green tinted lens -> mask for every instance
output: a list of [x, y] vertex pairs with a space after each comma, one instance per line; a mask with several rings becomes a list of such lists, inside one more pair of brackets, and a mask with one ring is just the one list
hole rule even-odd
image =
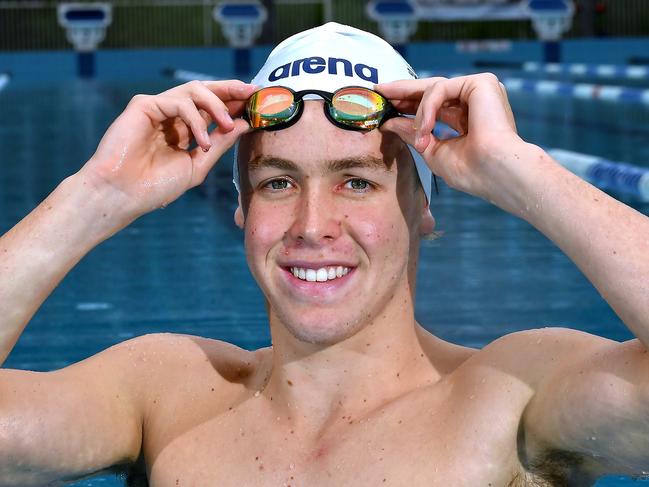
[[383, 96], [369, 89], [354, 87], [340, 89], [333, 95], [330, 111], [332, 116], [337, 122], [366, 130], [377, 128], [387, 110], [388, 106], [387, 102]]

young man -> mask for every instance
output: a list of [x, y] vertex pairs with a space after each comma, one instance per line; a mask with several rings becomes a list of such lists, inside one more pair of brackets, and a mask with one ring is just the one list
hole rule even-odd
[[[151, 486], [325, 486], [336, 485], [473, 486], [588, 485], [605, 472], [642, 476], [649, 467], [649, 262], [645, 250], [649, 236], [649, 220], [566, 171], [540, 149], [519, 139], [503, 87], [492, 74], [454, 78], [414, 79], [406, 63], [380, 39], [356, 29], [330, 24], [286, 40], [274, 51], [252, 86], [238, 81], [189, 83], [155, 96], [136, 96], [105, 134], [94, 156], [0, 241], [2, 345], [5, 358], [30, 318], [60, 280], [89, 250], [147, 212], [168, 203], [202, 181], [221, 155], [240, 138], [238, 150], [240, 205], [234, 217], [244, 231], [248, 263], [267, 300], [273, 347], [250, 352], [219, 341], [190, 336], [154, 335], [129, 340], [68, 368], [48, 373], [2, 370], [0, 376], [0, 484], [40, 485], [84, 477], [112, 467], [132, 468]], [[422, 162], [454, 188], [479, 196], [530, 222], [567, 252], [638, 338], [624, 344], [566, 329], [533, 330], [506, 336], [478, 351], [438, 340], [415, 322], [413, 308], [419, 237], [435, 227], [426, 202], [429, 183]], [[298, 91], [318, 89], [323, 97], [286, 105], [286, 92], [260, 91], [260, 87], [281, 85]], [[362, 92], [328, 94], [349, 85], [370, 88], [386, 97], [401, 115], [381, 112], [382, 97]], [[457, 139], [438, 141], [430, 134], [437, 119], [461, 132]], [[239, 118], [252, 94], [249, 121]], [[199, 147], [185, 151], [194, 138]], [[207, 133], [211, 120], [219, 129]]]

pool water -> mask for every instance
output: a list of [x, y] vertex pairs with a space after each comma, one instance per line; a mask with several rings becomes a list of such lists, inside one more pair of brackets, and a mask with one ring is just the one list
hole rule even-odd
[[[230, 157], [225, 157], [203, 186], [191, 191], [168, 207], [145, 216], [91, 252], [63, 281], [38, 311], [4, 366], [11, 368], [50, 370], [66, 366], [132, 336], [163, 331], [196, 334], [229, 341], [246, 348], [256, 348], [270, 343], [263, 300], [245, 262], [241, 234], [231, 221], [236, 199], [231, 182]], [[580, 272], [553, 244], [527, 224], [482, 201], [451, 190], [443, 185], [431, 205], [443, 238], [422, 244], [416, 316], [423, 325], [442, 338], [478, 348], [502, 335], [521, 329], [548, 326], [567, 326], [619, 340], [631, 338], [629, 332]], [[93, 152], [101, 135], [135, 92], [154, 93], [170, 87], [170, 82], [161, 80], [145, 84], [78, 82], [55, 85], [11, 85], [0, 94], [0, 232], [5, 232], [32, 209], [65, 177], [75, 172]], [[618, 105], [562, 98], [542, 98], [529, 94], [510, 94], [519, 129], [525, 139], [547, 147], [558, 147], [649, 166], [649, 109], [628, 105]], [[123, 485], [115, 476], [104, 476], [73, 484], [78, 486]], [[599, 481], [598, 486], [638, 485], [627, 479], [613, 477]], [[649, 215], [649, 204], [629, 202], [640, 211]]]

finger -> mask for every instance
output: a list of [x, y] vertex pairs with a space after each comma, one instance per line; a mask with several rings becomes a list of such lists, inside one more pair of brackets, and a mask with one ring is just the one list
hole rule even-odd
[[424, 140], [424, 142], [418, 139], [418, 132], [415, 126], [414, 119], [405, 117], [397, 117], [387, 121], [381, 126], [380, 130], [383, 131], [391, 132], [397, 135], [406, 143], [413, 147], [421, 153], [429, 146], [434, 147], [438, 142], [437, 137], [431, 133]]
[[194, 80], [174, 87], [159, 94], [174, 96], [186, 96], [188, 91], [190, 91], [194, 85], [201, 84], [224, 101], [232, 99], [243, 99], [247, 98], [246, 93], [250, 88], [254, 93], [254, 86], [239, 80]]
[[197, 148], [190, 152], [193, 165], [191, 187], [196, 186], [202, 183], [211, 169], [227, 150], [231, 148], [239, 137], [251, 130], [248, 123], [240, 119], [234, 120], [233, 129], [228, 132], [219, 132], [215, 131], [210, 134], [210, 138], [212, 146], [208, 152], [204, 152]]
[[516, 124], [514, 115], [510, 104], [508, 98], [507, 91], [505, 85], [501, 82], [499, 82], [499, 86], [505, 103], [507, 114], [511, 128], [516, 132], [517, 132]]
[[391, 100], [420, 100], [425, 90], [430, 86], [438, 81], [448, 79], [441, 77], [433, 77], [430, 78], [406, 80], [402, 80], [379, 84], [375, 85], [374, 90]]
[[[417, 132], [414, 126], [413, 119], [402, 117], [398, 117], [389, 120], [384, 123], [379, 130], [385, 132], [391, 132], [399, 136], [402, 141], [414, 147], [416, 142]], [[440, 145], [446, 143], [443, 141], [439, 141], [431, 135], [426, 146], [422, 150], [418, 150], [432, 171], [436, 174], [441, 174], [434, 167], [434, 153], [436, 148]]]
[[187, 96], [191, 93], [198, 91], [197, 84], [206, 88], [220, 99], [228, 109], [231, 114], [238, 114], [242, 112], [245, 103], [252, 94], [259, 89], [259, 87], [237, 80], [223, 80], [219, 81], [192, 81], [179, 85], [161, 93], [161, 95], [170, 96]]
[[245, 101], [256, 91], [260, 88], [260, 87], [237, 80], [227, 80], [225, 81], [202, 81], [201, 83], [223, 101], [226, 103], [233, 100]]
[[208, 113], [221, 131], [230, 131], [233, 127], [233, 122], [228, 109], [224, 102], [202, 83], [197, 81], [186, 84], [190, 98], [193, 100], [196, 106]]
[[415, 127], [417, 131], [416, 138], [415, 148], [421, 150], [429, 144], [431, 140], [432, 134], [440, 107], [447, 101], [443, 88], [439, 88], [449, 80], [443, 79], [436, 79], [427, 89], [423, 95], [415, 117]]
[[157, 117], [159, 122], [178, 117], [189, 127], [198, 145], [205, 151], [209, 150], [211, 143], [207, 130], [207, 125], [205, 121], [201, 116], [194, 102], [191, 98], [181, 98], [157, 95], [159, 96], [152, 97], [152, 110], [158, 112]]
[[395, 134], [407, 144], [414, 146], [416, 137], [416, 132], [413, 119], [404, 117], [395, 117], [385, 122], [379, 129], [382, 132], [391, 132]]
[[473, 109], [468, 110], [469, 127], [490, 127], [494, 130], [505, 130], [513, 128], [512, 123], [513, 115], [509, 114], [510, 108], [502, 91], [498, 78], [493, 73], [481, 73], [472, 75], [450, 79], [446, 87], [448, 99], [459, 99]]
[[437, 119], [443, 122], [462, 135], [468, 133], [468, 107], [463, 103], [455, 101], [448, 104], [443, 105], [438, 112]]
[[231, 116], [238, 116], [242, 114], [246, 105], [246, 101], [234, 100], [224, 102], [229, 111]]

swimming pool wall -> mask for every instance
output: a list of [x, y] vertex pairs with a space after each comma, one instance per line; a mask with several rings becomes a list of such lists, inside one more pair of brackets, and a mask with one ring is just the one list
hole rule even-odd
[[[104, 80], [149, 80], [159, 78], [165, 68], [178, 68], [229, 77], [235, 76], [233, 51], [228, 48], [183, 48], [179, 49], [139, 49], [99, 50], [96, 54], [96, 78]], [[537, 41], [499, 41], [437, 42], [415, 43], [408, 45], [406, 56], [413, 67], [456, 69], [472, 67], [478, 62], [488, 63], [537, 61], [543, 62], [543, 44]], [[15, 81], [35, 81], [44, 82], [71, 79], [77, 76], [77, 55], [72, 49], [63, 51], [0, 52], [0, 72], [10, 71]], [[606, 63], [625, 64], [640, 60], [649, 64], [649, 38], [629, 38], [599, 39], [566, 40], [561, 42], [562, 62]], [[252, 48], [251, 63], [253, 70], [258, 69], [270, 51], [271, 45]]]

